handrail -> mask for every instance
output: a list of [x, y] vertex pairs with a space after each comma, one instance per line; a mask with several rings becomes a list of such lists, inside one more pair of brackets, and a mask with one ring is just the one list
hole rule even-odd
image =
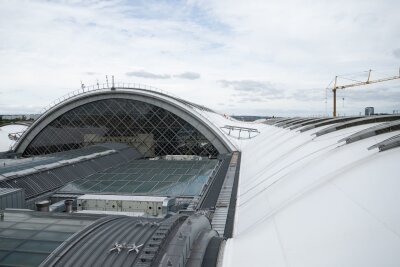
[[117, 89], [132, 90], [137, 90], [137, 89], [160, 93], [169, 96], [178, 100], [189, 106], [194, 106], [200, 109], [203, 109], [212, 112], [216, 112], [206, 107], [190, 102], [179, 97], [171, 93], [155, 87], [137, 83], [116, 83], [112, 86], [108, 83], [103, 83], [101, 84], [97, 83], [96, 85], [84, 86], [81, 88], [74, 91], [68, 93], [58, 98], [45, 107], [39, 112], [40, 116], [36, 119], [38, 119], [47, 111], [53, 107], [76, 96], [82, 95], [82, 94], [95, 91], [107, 90], [111, 90], [113, 88]]
[[[227, 134], [231, 136], [231, 131], [239, 131], [239, 136], [234, 138], [240, 139], [244, 139], [241, 136], [241, 132], [248, 132], [248, 138], [244, 138], [245, 139], [250, 139], [257, 136], [260, 132], [258, 129], [245, 127], [228, 125], [226, 125], [219, 128], [222, 129], [227, 129], [228, 131], [228, 133]], [[252, 133], [255, 133], [255, 135], [251, 136]]]

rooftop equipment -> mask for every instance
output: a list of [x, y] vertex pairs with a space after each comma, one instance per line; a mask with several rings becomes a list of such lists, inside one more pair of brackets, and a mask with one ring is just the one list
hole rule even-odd
[[144, 216], [165, 217], [170, 209], [171, 206], [175, 205], [175, 198], [164, 197], [142, 196], [112, 195], [102, 195], [89, 194], [78, 197], [77, 202], [77, 211], [80, 213], [88, 213], [111, 214], [117, 214], [133, 216]]

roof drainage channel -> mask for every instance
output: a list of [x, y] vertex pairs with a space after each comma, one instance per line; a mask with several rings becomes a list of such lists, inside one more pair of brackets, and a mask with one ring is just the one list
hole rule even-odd
[[293, 118], [289, 119], [290, 120], [285, 120], [285, 121], [274, 124], [274, 126], [279, 127], [281, 127], [289, 123], [297, 121], [302, 118], [296, 117]]
[[337, 123], [344, 122], [351, 120], [353, 120], [358, 118], [360, 117], [342, 117], [338, 118], [332, 118], [325, 121], [319, 122], [308, 126], [301, 129], [300, 132], [304, 132], [312, 129], [324, 126]]
[[233, 228], [233, 223], [235, 211], [236, 203], [237, 184], [238, 180], [240, 161], [240, 153], [235, 151], [232, 156], [228, 170], [225, 177], [224, 182], [217, 201], [211, 224], [214, 230], [218, 232], [220, 236], [223, 236], [228, 238], [232, 236]]
[[273, 123], [273, 125], [274, 125], [284, 122], [294, 119], [292, 118], [282, 118], [278, 120]]
[[271, 119], [267, 119], [264, 123], [265, 124], [271, 125], [285, 121], [291, 119], [289, 118], [269, 118]]
[[220, 155], [217, 157], [222, 158], [222, 162], [216, 174], [212, 179], [212, 180], [208, 186], [208, 189], [204, 194], [199, 202], [198, 206], [198, 209], [211, 209], [211, 208], [216, 206], [217, 200], [228, 169], [229, 167], [232, 155]]
[[368, 148], [368, 150], [371, 150], [378, 147], [379, 151], [383, 151], [398, 147], [400, 147], [400, 134], [399, 134], [376, 144]]
[[348, 144], [374, 136], [381, 134], [400, 130], [400, 120], [399, 120], [392, 122], [388, 122], [377, 125], [363, 130], [349, 136], [338, 141], [339, 142], [345, 141]]
[[283, 128], [287, 128], [301, 123], [313, 120], [316, 118], [302, 118], [300, 119], [299, 119], [295, 121], [293, 121], [284, 125], [284, 126], [281, 127]]
[[289, 128], [291, 130], [292, 130], [305, 126], [315, 123], [316, 123], [330, 119], [328, 118], [319, 118], [317, 119], [313, 119], [309, 121], [294, 125]]
[[386, 115], [382, 116], [372, 116], [364, 117], [345, 122], [326, 128], [317, 132], [316, 131], [316, 136], [320, 136], [326, 134], [339, 130], [350, 127], [355, 126], [371, 123], [382, 122], [392, 121], [400, 119], [400, 115]]

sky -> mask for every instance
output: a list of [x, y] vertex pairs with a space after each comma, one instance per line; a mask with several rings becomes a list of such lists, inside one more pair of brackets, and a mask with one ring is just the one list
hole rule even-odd
[[[317, 116], [330, 115], [332, 111], [332, 91], [327, 89], [335, 76], [339, 75], [338, 84], [342, 85], [368, 79], [366, 70], [373, 69], [371, 79], [399, 75], [400, 59], [400, 2], [396, 0], [326, 0], [269, 1], [265, 0], [233, 1], [222, 0], [156, 1], [147, 0], [139, 1], [114, 0], [108, 1], [89, 0], [81, 1], [44, 1], [0, 0], [0, 114], [36, 113], [57, 98], [80, 88], [81, 82], [88, 86], [103, 82], [113, 74], [117, 82], [145, 84], [162, 89], [190, 101], [207, 106], [221, 112], [237, 115], [288, 116]], [[400, 80], [351, 88], [338, 91], [338, 115], [357, 115], [368, 106], [374, 106], [376, 112], [392, 112], [400, 109]]]

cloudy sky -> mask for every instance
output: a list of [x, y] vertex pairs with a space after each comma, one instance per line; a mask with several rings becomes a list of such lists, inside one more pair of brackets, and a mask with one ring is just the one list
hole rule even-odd
[[[80, 87], [80, 81], [87, 85], [105, 82], [105, 75], [115, 75], [116, 81], [141, 83], [163, 89], [188, 100], [231, 114], [288, 115], [324, 115], [331, 112], [332, 94], [325, 89], [336, 75], [344, 75], [339, 78], [340, 85], [367, 78], [365, 70], [374, 69], [372, 79], [398, 75], [400, 63], [400, 2], [396, 0], [359, 0], [235, 1], [216, 0], [204, 1], [94, 1], [44, 1], [0, 0], [0, 113], [37, 112], [53, 100]], [[377, 112], [392, 112], [400, 109], [400, 80], [343, 90], [338, 93], [338, 114], [358, 114], [367, 106], [374, 106]]]

